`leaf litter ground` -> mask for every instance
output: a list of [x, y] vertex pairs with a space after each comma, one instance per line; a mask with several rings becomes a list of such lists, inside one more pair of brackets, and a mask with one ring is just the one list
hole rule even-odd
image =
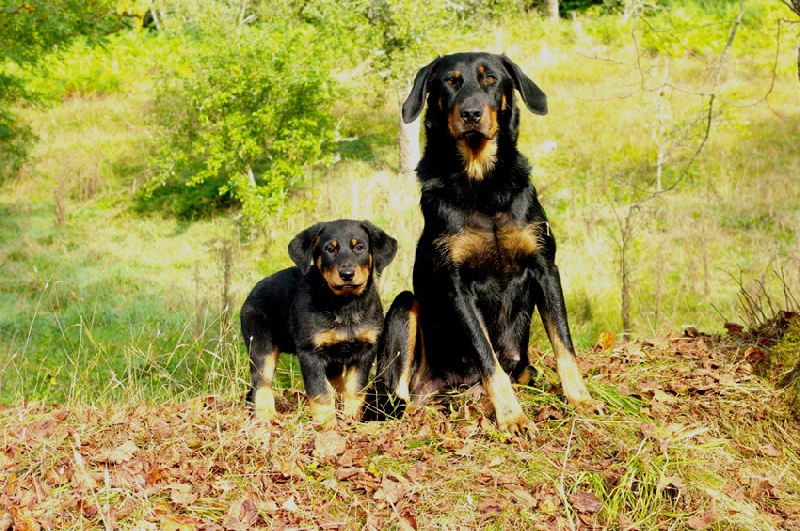
[[502, 529], [514, 527], [547, 530], [619, 529], [800, 529], [800, 448], [796, 424], [781, 401], [781, 394], [754, 373], [754, 365], [767, 350], [760, 336], [735, 330], [726, 336], [708, 336], [690, 328], [683, 335], [612, 347], [607, 337], [580, 358], [593, 394], [607, 404], [604, 416], [585, 416], [561, 403], [551, 357], [531, 352], [539, 373], [531, 387], [517, 390], [523, 406], [540, 429], [532, 440], [496, 432], [486, 401], [472, 392], [451, 396], [435, 407], [416, 408], [401, 421], [378, 423], [344, 423], [332, 431], [317, 431], [307, 420], [301, 395], [289, 389], [279, 393], [280, 420], [267, 425], [256, 422], [240, 401], [209, 396], [178, 403], [62, 406], [27, 402], [1, 408], [2, 450], [0, 454], [0, 530], [80, 529], [203, 530], [286, 529]]

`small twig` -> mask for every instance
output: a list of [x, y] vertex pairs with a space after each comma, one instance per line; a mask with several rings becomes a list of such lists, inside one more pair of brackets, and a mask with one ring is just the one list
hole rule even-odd
[[575, 428], [577, 418], [573, 418], [569, 436], [568, 437], [567, 445], [562, 463], [561, 475], [558, 487], [558, 492], [563, 504], [564, 504], [566, 516], [572, 531], [576, 531], [576, 527], [569, 509], [569, 505], [564, 488], [564, 482], [568, 457], [571, 447], [571, 443]]

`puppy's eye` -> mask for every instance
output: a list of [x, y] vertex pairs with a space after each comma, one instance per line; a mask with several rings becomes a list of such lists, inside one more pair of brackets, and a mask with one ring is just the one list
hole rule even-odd
[[445, 79], [445, 80], [448, 85], [454, 85], [456, 82], [455, 78], [451, 77], [449, 77]]
[[353, 248], [355, 252], [363, 252], [366, 248], [367, 247], [363, 244], [360, 243], [356, 245]]
[[484, 77], [484, 82], [488, 84], [492, 84], [496, 81], [496, 77], [491, 75], [488, 75]]
[[329, 254], [334, 254], [336, 253], [336, 249], [334, 246], [330, 245], [325, 247], [325, 252]]

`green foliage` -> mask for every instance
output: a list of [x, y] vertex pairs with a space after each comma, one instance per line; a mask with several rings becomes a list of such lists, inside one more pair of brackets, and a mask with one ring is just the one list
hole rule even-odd
[[122, 28], [126, 21], [115, 12], [113, 2], [88, 2], [84, 0], [58, 0], [23, 3], [12, 0], [0, 0], [0, 182], [17, 172], [26, 159], [29, 149], [35, 138], [28, 126], [19, 123], [15, 114], [9, 110], [12, 105], [21, 101], [37, 101], [35, 94], [24, 87], [19, 80], [23, 66], [34, 64], [44, 54], [57, 46], [63, 46], [79, 36], [85, 36], [92, 42], [99, 42], [105, 35]]
[[[28, 151], [35, 140], [35, 136], [28, 125], [19, 123], [13, 113], [2, 105], [2, 100], [0, 100], [0, 185], [7, 176], [15, 175], [27, 158]], [[0, 77], [0, 97], [3, 92], [3, 84], [9, 79]]]
[[23, 75], [27, 89], [40, 101], [56, 101], [70, 97], [96, 97], [131, 90], [134, 86], [147, 78], [147, 69], [152, 61], [151, 57], [161, 57], [147, 32], [135, 31], [126, 31], [109, 37], [103, 46], [97, 46], [84, 36], [77, 37], [71, 45], [58, 47], [44, 56]]
[[[163, 139], [161, 151], [150, 160], [153, 175], [146, 188], [148, 195], [165, 186], [214, 189], [221, 206], [233, 200], [241, 204], [245, 220], [251, 224], [262, 224], [286, 202], [288, 191], [301, 184], [309, 166], [329, 164], [335, 137], [335, 123], [330, 109], [338, 87], [326, 63], [330, 53], [324, 37], [312, 26], [274, 26], [267, 27], [241, 28], [236, 35], [209, 37], [188, 47], [185, 72], [165, 72], [158, 83], [155, 118]], [[183, 215], [194, 209], [189, 198], [176, 212]]]

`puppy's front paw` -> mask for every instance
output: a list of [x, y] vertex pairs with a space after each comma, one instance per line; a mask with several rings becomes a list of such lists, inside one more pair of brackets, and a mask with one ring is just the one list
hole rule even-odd
[[332, 429], [336, 428], [337, 422], [335, 405], [331, 403], [321, 402], [314, 399], [310, 400], [310, 405], [312, 421], [323, 429]]
[[268, 422], [275, 419], [277, 416], [275, 405], [274, 396], [271, 388], [267, 387], [262, 387], [255, 392], [254, 399], [255, 418], [260, 421], [264, 422]]

